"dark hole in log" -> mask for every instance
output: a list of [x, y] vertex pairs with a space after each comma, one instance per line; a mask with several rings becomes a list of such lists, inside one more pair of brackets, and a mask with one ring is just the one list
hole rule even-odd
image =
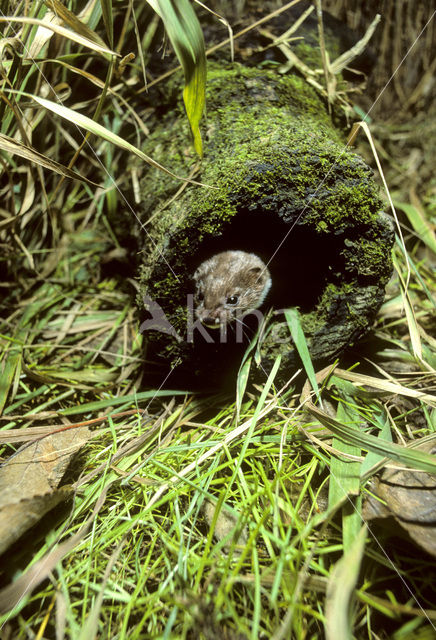
[[221, 251], [236, 249], [254, 253], [266, 263], [271, 273], [273, 285], [265, 303], [265, 307], [271, 306], [275, 309], [296, 306], [303, 312], [310, 312], [317, 304], [327, 284], [334, 281], [337, 276], [341, 259], [340, 253], [343, 247], [343, 239], [329, 234], [318, 233], [314, 230], [298, 224], [286, 223], [271, 212], [256, 212], [241, 210], [223, 229], [223, 233], [218, 236], [207, 238], [202, 244], [199, 251], [193, 256], [191, 272], [204, 260]]

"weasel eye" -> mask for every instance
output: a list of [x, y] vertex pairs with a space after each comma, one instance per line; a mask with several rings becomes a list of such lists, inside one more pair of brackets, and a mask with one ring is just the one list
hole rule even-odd
[[239, 299], [238, 296], [234, 295], [230, 296], [226, 299], [226, 304], [232, 305], [236, 305], [237, 304]]
[[204, 294], [201, 292], [199, 292], [196, 297], [198, 298], [196, 299], [200, 302], [204, 300]]

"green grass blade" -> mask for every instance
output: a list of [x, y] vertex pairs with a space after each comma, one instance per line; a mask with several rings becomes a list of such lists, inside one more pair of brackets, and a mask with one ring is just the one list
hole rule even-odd
[[[377, 437], [382, 441], [386, 441], [392, 444], [392, 435], [390, 425], [384, 408], [379, 408], [374, 406], [373, 418], [380, 429]], [[363, 477], [373, 469], [376, 469], [380, 463], [386, 458], [371, 451], [369, 451], [364, 460], [361, 466], [361, 476]]]
[[17, 343], [10, 345], [8, 349], [2, 354], [2, 358], [0, 360], [0, 414], [2, 414], [4, 408], [12, 385], [16, 375], [19, 373], [22, 356], [22, 346]]
[[296, 348], [301, 359], [305, 370], [311, 385], [315, 391], [318, 398], [319, 398], [319, 389], [306, 341], [301, 324], [298, 310], [294, 308], [284, 309], [284, 314], [289, 327], [290, 332]]
[[201, 184], [179, 177], [155, 161], [133, 145], [128, 142], [124, 139], [83, 114], [46, 99], [33, 95], [28, 95], [36, 102], [45, 108], [65, 119], [90, 132], [127, 151], [136, 155], [149, 164], [163, 171], [176, 179], [191, 182], [194, 184]]
[[431, 224], [416, 207], [411, 204], [402, 202], [395, 201], [394, 203], [396, 208], [402, 210], [407, 217], [410, 223], [422, 242], [426, 244], [428, 248], [432, 250], [436, 255], [436, 236]]
[[[428, 299], [434, 308], [436, 308], [436, 298], [433, 293], [433, 292], [429, 287], [421, 275], [416, 266], [412, 257], [408, 254], [407, 259], [410, 267], [414, 275], [418, 281], [423, 290], [427, 296]], [[396, 245], [401, 248], [401, 243], [397, 235], [396, 238]]]
[[257, 332], [250, 342], [243, 356], [239, 369], [236, 384], [236, 411], [237, 421], [239, 421], [239, 415], [243, 398], [248, 381], [253, 357], [250, 355], [255, 347], [259, 345], [259, 338], [260, 328], [258, 328]]
[[[52, 9], [53, 13], [59, 18], [61, 18], [64, 23], [78, 34], [91, 41], [94, 42], [104, 48], [106, 48], [106, 44], [100, 36], [66, 7], [58, 0], [45, 0], [45, 4]], [[109, 46], [113, 47], [113, 38]], [[101, 4], [103, 5], [106, 3], [102, 1]]]
[[[344, 552], [349, 549], [361, 526], [361, 522], [359, 498], [361, 467], [360, 462], [332, 455], [330, 467], [329, 494], [329, 508], [343, 501], [345, 496], [350, 497], [345, 502], [342, 509], [343, 538]], [[337, 415], [338, 420], [344, 424], [350, 423], [359, 423], [361, 419], [360, 415], [353, 411], [351, 407], [340, 402], [338, 406]], [[359, 446], [349, 444], [334, 436], [332, 446], [340, 452], [351, 455], [360, 456], [362, 451]]]
[[110, 45], [113, 49], [114, 38], [113, 25], [113, 21], [112, 0], [100, 0], [101, 8], [106, 31]]
[[184, 101], [193, 137], [194, 149], [201, 158], [203, 155], [202, 141], [199, 124], [205, 108], [205, 95], [206, 73], [206, 62], [204, 56], [195, 66], [186, 79], [183, 94]]
[[326, 598], [326, 621], [325, 626], [326, 636], [326, 640], [351, 640], [353, 636], [350, 609], [351, 601], [358, 577], [361, 563], [365, 546], [366, 530], [366, 526], [363, 526], [350, 549], [336, 564], [330, 576], [327, 587]]
[[239, 419], [240, 411], [244, 394], [247, 386], [252, 359], [253, 358], [249, 357], [244, 360], [240, 367], [237, 378], [236, 391], [236, 410], [237, 422]]
[[373, 452], [382, 456], [388, 457], [408, 467], [425, 471], [432, 473], [436, 473], [436, 456], [432, 455], [396, 444], [381, 440], [377, 437], [349, 425], [342, 424], [316, 407], [313, 403], [307, 403], [306, 406], [319, 420], [324, 425], [347, 443], [364, 448], [365, 450]]
[[199, 156], [202, 157], [202, 143], [199, 125], [205, 106], [206, 58], [203, 34], [195, 13], [189, 0], [158, 0], [150, 3], [163, 20], [166, 31], [184, 71], [185, 83], [183, 98], [194, 141], [194, 147]]
[[245, 438], [238, 458], [238, 462], [235, 466], [232, 479], [229, 485], [230, 487], [244, 458], [246, 450], [248, 446], [261, 411], [264, 406], [267, 396], [273, 383], [280, 365], [281, 357], [277, 356], [271, 371], [266, 382], [252, 418], [251, 424], [248, 430]]
[[186, 395], [186, 391], [168, 390], [150, 390], [150, 391], [134, 393], [125, 396], [108, 398], [104, 400], [95, 401], [76, 406], [73, 406], [66, 409], [61, 409], [59, 413], [66, 416], [92, 412], [93, 413], [98, 410], [123, 405], [127, 406], [145, 400], [152, 400], [161, 397], [172, 397], [176, 395]]

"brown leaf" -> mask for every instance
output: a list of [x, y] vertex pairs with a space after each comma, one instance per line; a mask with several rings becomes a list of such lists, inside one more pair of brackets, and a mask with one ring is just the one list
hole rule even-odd
[[56, 433], [25, 445], [0, 468], [0, 554], [4, 551], [28, 529], [32, 526], [45, 514], [71, 493], [71, 487], [58, 488], [73, 454], [80, 449], [91, 435], [87, 427], [80, 428]]
[[29, 597], [33, 590], [44, 580], [49, 576], [58, 562], [80, 542], [87, 534], [94, 520], [98, 514], [105, 501], [108, 489], [116, 481], [112, 481], [103, 489], [97, 500], [91, 515], [80, 528], [78, 532], [60, 544], [57, 544], [39, 560], [32, 565], [26, 572], [21, 575], [11, 584], [0, 591], [0, 615], [15, 607], [22, 598]]
[[[424, 472], [408, 470], [386, 469], [380, 478], [375, 481], [373, 492], [382, 502], [371, 496], [366, 501], [363, 508], [363, 515], [366, 520], [393, 518], [415, 543], [424, 549], [431, 555], [436, 557], [436, 475]], [[436, 448], [433, 440], [420, 445], [417, 449], [433, 454]]]

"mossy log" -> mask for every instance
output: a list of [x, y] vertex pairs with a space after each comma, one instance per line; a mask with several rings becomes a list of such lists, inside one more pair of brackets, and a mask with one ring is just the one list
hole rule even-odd
[[[392, 272], [391, 253], [393, 230], [390, 218], [384, 213], [371, 171], [360, 158], [349, 150], [330, 119], [325, 103], [300, 76], [281, 76], [273, 71], [235, 66], [209, 68], [207, 87], [207, 133], [204, 158], [200, 165], [189, 149], [185, 115], [175, 118], [173, 110], [166, 113], [151, 136], [148, 150], [154, 158], [180, 175], [187, 175], [198, 165], [194, 178], [209, 186], [183, 185], [151, 168], [142, 183], [146, 235], [139, 268], [140, 302], [157, 319], [153, 306], [156, 302], [175, 331], [158, 322], [153, 331], [153, 321], [143, 324], [148, 363], [164, 358], [167, 364], [179, 366], [185, 382], [189, 373], [214, 383], [218, 371], [225, 378], [237, 364], [245, 347], [229, 335], [225, 345], [214, 330], [208, 331], [215, 343], [209, 343], [198, 330], [189, 335], [187, 296], [193, 293], [192, 275], [198, 264], [220, 250], [239, 249], [257, 254], [268, 263], [274, 285], [265, 305], [277, 310], [297, 306], [311, 355], [315, 362], [336, 356], [367, 333], [384, 298], [384, 287]], [[261, 371], [269, 371], [278, 353], [282, 353], [281, 378], [287, 377], [299, 362], [282, 315], [276, 313], [271, 319], [275, 329], [266, 335], [260, 349]], [[247, 333], [253, 330], [248, 319]]]

